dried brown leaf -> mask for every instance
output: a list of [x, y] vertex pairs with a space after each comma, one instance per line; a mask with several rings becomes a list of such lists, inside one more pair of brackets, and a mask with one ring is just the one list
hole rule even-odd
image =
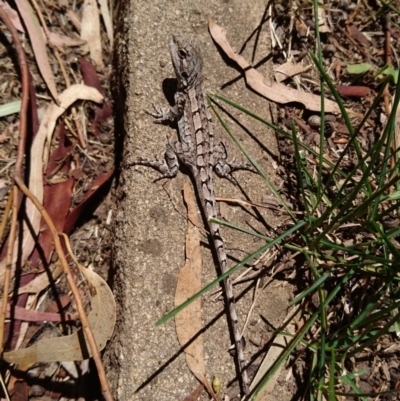
[[[88, 359], [91, 355], [90, 348], [87, 342], [82, 341], [84, 336], [82, 327], [74, 334], [67, 336], [52, 338], [40, 341], [30, 347], [3, 353], [4, 360], [10, 363], [21, 364], [25, 365], [40, 362], [77, 361]], [[84, 275], [90, 277], [90, 283], [95, 287], [95, 293], [91, 300], [91, 310], [88, 315], [88, 319], [94, 334], [99, 351], [103, 349], [113, 333], [116, 320], [116, 307], [112, 292], [105, 281], [98, 275], [87, 268]]]
[[[312, 94], [299, 91], [285, 86], [285, 85], [272, 81], [265, 77], [252, 67], [244, 57], [234, 52], [226, 37], [227, 31], [223, 28], [216, 24], [215, 20], [209, 19], [209, 30], [211, 35], [214, 40], [222, 49], [228, 57], [234, 61], [243, 69], [246, 79], [247, 84], [254, 90], [263, 96], [272, 101], [284, 104], [291, 102], [298, 102], [303, 104], [308, 110], [321, 112], [321, 100], [319, 96]], [[325, 99], [325, 112], [339, 114], [340, 110], [337, 104], [329, 99]]]
[[94, 0], [84, 0], [82, 17], [81, 26], [81, 38], [87, 41], [87, 45], [90, 55], [91, 59], [95, 62], [98, 67], [103, 67], [102, 52], [102, 47], [100, 29], [100, 17], [96, 1]]
[[370, 47], [371, 44], [367, 37], [358, 29], [358, 27], [353, 24], [349, 24], [347, 27], [348, 30], [351, 37], [352, 37], [361, 44], [366, 47]]
[[[45, 185], [44, 190], [43, 205], [52, 221], [57, 231], [62, 233], [65, 222], [70, 211], [74, 182], [73, 178], [68, 178], [61, 182]], [[29, 263], [33, 266], [40, 266], [49, 262], [54, 251], [54, 240], [51, 231], [46, 224], [42, 217], [40, 225], [40, 234], [38, 242], [35, 245], [34, 251], [29, 258]]]
[[348, 97], [353, 97], [358, 98], [365, 97], [371, 94], [373, 91], [372, 89], [366, 86], [362, 86], [350, 85], [351, 86], [343, 85], [335, 85], [336, 88], [338, 92], [341, 96]]
[[[57, 46], [64, 47], [62, 46], [69, 47], [84, 45], [87, 42], [79, 38], [74, 38], [54, 32], [49, 31], [50, 40], [52, 44]], [[0, 0], [0, 7], [2, 7], [9, 17], [13, 24], [16, 29], [21, 32], [25, 33], [25, 29], [20, 20], [18, 13], [14, 10], [7, 4]], [[40, 28], [42, 33], [43, 39], [47, 44], [47, 39], [44, 33], [42, 28]]]
[[[251, 383], [250, 390], [253, 391], [257, 386], [272, 366], [275, 361], [279, 358], [284, 351], [290, 340], [289, 338], [279, 333], [274, 340], [269, 350], [261, 364], [256, 375]], [[272, 393], [279, 377], [281, 371], [285, 368], [283, 363], [255, 399], [257, 401], [268, 401], [273, 399]], [[285, 330], [292, 334], [296, 333], [295, 332], [294, 324], [288, 323]], [[293, 311], [291, 311], [288, 316], [290, 319], [294, 319], [295, 315]], [[299, 314], [299, 309], [297, 309], [296, 316]]]
[[[104, 94], [104, 89], [102, 85], [99, 77], [95, 67], [92, 63], [84, 58], [81, 58], [79, 63], [81, 68], [82, 73], [83, 81], [86, 85], [94, 87], [99, 90], [100, 93]], [[95, 106], [95, 117], [93, 121], [92, 127], [92, 131], [95, 136], [99, 137], [101, 133], [99, 126], [101, 122], [106, 121], [112, 116], [112, 110], [111, 105], [104, 101], [102, 105]]]
[[[103, 98], [101, 94], [94, 88], [89, 87], [77, 84], [70, 87], [61, 93], [59, 97], [60, 105], [53, 103], [49, 105], [43, 118], [38, 132], [33, 142], [30, 153], [31, 164], [30, 168], [29, 187], [30, 191], [36, 196], [40, 203], [43, 203], [43, 166], [43, 158], [46, 159], [44, 148], [45, 142], [49, 143], [51, 139], [57, 120], [65, 111], [72, 104], [79, 99], [89, 100], [98, 103], [102, 102]], [[15, 267], [15, 263], [18, 256], [20, 259], [20, 264], [23, 265], [32, 251], [40, 228], [41, 214], [31, 202], [27, 200], [26, 209], [26, 216], [25, 220], [29, 222], [29, 225], [25, 223], [23, 229], [22, 243], [20, 247], [17, 241], [14, 245], [13, 260], [13, 270]], [[5, 259], [0, 262], [0, 282], [3, 278], [5, 267]], [[22, 250], [21, 256], [18, 249]]]
[[100, 6], [100, 10], [104, 24], [109, 40], [111, 48], [113, 47], [113, 26], [109, 8], [108, 5], [108, 1], [106, 0], [98, 0]]
[[[201, 290], [202, 256], [201, 258], [200, 236], [198, 228], [200, 224], [197, 209], [195, 197], [191, 185], [186, 181], [184, 185], [184, 197], [188, 210], [188, 229], [186, 237], [186, 262], [179, 275], [175, 295], [175, 305], [177, 306], [181, 304], [196, 293]], [[201, 333], [202, 328], [201, 307], [201, 298], [198, 298], [175, 316], [175, 320], [177, 335], [179, 342], [184, 349], [187, 364], [189, 368], [199, 381], [206, 387], [210, 394], [215, 394], [207, 380], [205, 371], [204, 356], [203, 337]]]
[[274, 68], [274, 73], [276, 81], [279, 83], [285, 80], [289, 77], [291, 77], [303, 72], [306, 68], [300, 64], [294, 64], [291, 62], [287, 62]]
[[80, 68], [82, 73], [83, 83], [88, 86], [96, 88], [103, 96], [104, 94], [104, 89], [101, 83], [100, 77], [99, 76], [94, 65], [88, 60], [86, 58], [82, 57], [79, 61]]
[[68, 314], [61, 315], [60, 313], [54, 312], [44, 312], [33, 310], [28, 310], [25, 308], [18, 306], [14, 306], [11, 315], [10, 309], [10, 305], [7, 305], [7, 318], [11, 318], [13, 319], [20, 320], [28, 322], [58, 322], [72, 320], [76, 320], [80, 317], [76, 312], [74, 315]]
[[30, 40], [35, 57], [37, 63], [42, 76], [52, 96], [57, 104], [59, 100], [57, 90], [55, 83], [54, 78], [47, 54], [45, 41], [41, 29], [39, 22], [32, 8], [27, 0], [15, 0], [20, 15], [27, 29]]
[[113, 176], [114, 170], [113, 168], [109, 171], [100, 173], [92, 182], [89, 189], [86, 192], [84, 198], [81, 203], [74, 208], [68, 216], [64, 224], [63, 233], [70, 234], [76, 223], [79, 218], [86, 212], [90, 210], [90, 206], [97, 201], [96, 196], [104, 189], [104, 185], [107, 185], [108, 181]]
[[80, 46], [86, 44], [86, 41], [80, 38], [74, 38], [64, 35], [59, 34], [55, 32], [49, 32], [49, 36], [52, 44], [56, 46], [65, 47], [69, 47]]
[[[47, 271], [36, 275], [34, 279], [27, 284], [23, 286], [18, 289], [18, 294], [29, 293], [37, 294], [46, 288], [50, 283], [49, 275]], [[55, 280], [62, 274], [63, 270], [61, 264], [57, 263], [54, 267], [53, 271], [51, 272], [53, 280]]]
[[199, 398], [201, 394], [204, 389], [204, 385], [203, 384], [199, 384], [197, 388], [195, 389], [189, 394], [185, 397], [183, 401], [195, 401]]
[[0, 1], [0, 6], [5, 12], [10, 19], [16, 29], [21, 32], [25, 32], [25, 30], [22, 25], [21, 21], [17, 12], [13, 9], [6, 3], [1, 0]]
[[318, 16], [319, 28], [318, 28], [320, 33], [329, 33], [332, 31], [331, 30], [328, 24], [328, 19], [327, 14], [324, 8], [322, 7], [318, 7]]
[[70, 9], [66, 12], [66, 16], [67, 16], [69, 20], [78, 32], [81, 32], [82, 27], [81, 25], [81, 21], [79, 17], [78, 13]]

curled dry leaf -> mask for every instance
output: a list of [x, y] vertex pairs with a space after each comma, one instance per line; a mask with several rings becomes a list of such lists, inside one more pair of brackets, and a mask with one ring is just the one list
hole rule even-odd
[[[198, 228], [200, 224], [194, 194], [190, 184], [187, 180], [184, 185], [184, 197], [188, 210], [188, 231], [186, 237], [186, 262], [179, 275], [175, 295], [175, 306], [179, 305], [201, 290], [201, 279], [202, 261], [200, 243], [200, 236]], [[204, 358], [203, 337], [201, 333], [202, 328], [201, 309], [201, 298], [198, 298], [175, 316], [175, 320], [177, 335], [179, 343], [184, 349], [186, 361], [189, 368], [196, 377], [206, 388], [211, 395], [215, 396], [213, 391], [207, 380], [205, 372]]]
[[[299, 91], [268, 79], [252, 67], [245, 58], [234, 51], [230, 45], [226, 37], [227, 31], [223, 28], [216, 24], [214, 20], [210, 19], [209, 24], [209, 30], [211, 35], [214, 40], [222, 49], [228, 57], [234, 61], [243, 69], [247, 83], [252, 89], [268, 99], [275, 102], [285, 104], [291, 102], [298, 102], [304, 105], [308, 110], [321, 112], [321, 100], [319, 96], [312, 94]], [[325, 112], [338, 114], [340, 110], [337, 104], [326, 98], [324, 104], [325, 108]]]
[[[90, 348], [87, 342], [82, 341], [84, 337], [83, 329], [81, 327], [77, 332], [71, 335], [42, 340], [30, 347], [3, 353], [4, 360], [10, 363], [27, 365], [40, 362], [79, 361], [87, 359], [91, 356]], [[90, 283], [95, 287], [95, 294], [91, 299], [91, 310], [88, 315], [88, 319], [94, 335], [99, 351], [103, 349], [113, 333], [116, 320], [116, 307], [112, 292], [105, 281], [97, 274], [87, 269], [84, 276], [90, 276]]]
[[[51, 138], [58, 118], [78, 99], [89, 100], [98, 103], [102, 102], [103, 98], [101, 94], [94, 88], [77, 84], [68, 88], [59, 95], [60, 106], [52, 102], [47, 109], [31, 148], [30, 155], [31, 164], [30, 169], [29, 188], [34, 196], [43, 204], [43, 167], [43, 161], [44, 150], [45, 142], [50, 143]], [[41, 214], [32, 203], [28, 200], [26, 206], [26, 215], [25, 219], [29, 224], [24, 223], [23, 230], [22, 243], [15, 242], [14, 247], [12, 266], [14, 270], [17, 257], [20, 257], [20, 264], [23, 265], [31, 253], [35, 243], [35, 239], [39, 232], [40, 226]], [[0, 262], [0, 282], [3, 278], [5, 267], [5, 259]], [[22, 250], [20, 255], [18, 249]]]

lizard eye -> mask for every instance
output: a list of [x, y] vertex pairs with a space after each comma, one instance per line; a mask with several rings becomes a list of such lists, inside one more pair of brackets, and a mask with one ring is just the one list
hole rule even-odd
[[187, 55], [186, 51], [182, 49], [180, 49], [178, 53], [178, 54], [181, 59], [185, 59]]

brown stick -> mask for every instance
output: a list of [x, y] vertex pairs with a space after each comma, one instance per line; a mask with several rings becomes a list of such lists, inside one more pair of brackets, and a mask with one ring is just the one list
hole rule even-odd
[[93, 359], [96, 365], [102, 390], [103, 396], [107, 401], [113, 401], [110, 388], [106, 377], [104, 367], [101, 361], [101, 357], [83, 305], [80, 295], [61, 245], [60, 236], [45, 208], [41, 204], [37, 198], [28, 189], [20, 176], [16, 176], [15, 181], [20, 189], [32, 202], [40, 213], [42, 217], [45, 221], [52, 235], [56, 251], [58, 255], [72, 293], [75, 299], [77, 310], [88, 342], [91, 350]]
[[[22, 168], [24, 157], [24, 153], [26, 142], [27, 111], [29, 99], [29, 75], [26, 57], [16, 29], [2, 7], [0, 7], [0, 17], [10, 32], [16, 50], [20, 68], [22, 92], [20, 118], [18, 146], [15, 168], [15, 176], [22, 176]], [[15, 184], [12, 189], [13, 193], [12, 213], [10, 233], [8, 247], [6, 257], [6, 266], [4, 278], [3, 300], [0, 312], [0, 351], [3, 352], [3, 342], [7, 303], [10, 285], [14, 243], [16, 239], [18, 211], [18, 188]]]

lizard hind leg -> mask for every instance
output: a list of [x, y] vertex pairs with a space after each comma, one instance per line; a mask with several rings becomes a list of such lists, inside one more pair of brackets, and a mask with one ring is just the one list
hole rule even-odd
[[217, 175], [222, 178], [226, 178], [232, 182], [232, 183], [236, 184], [236, 180], [234, 178], [231, 173], [235, 171], [242, 170], [246, 170], [250, 171], [254, 173], [258, 173], [251, 165], [244, 163], [235, 163], [235, 158], [231, 162], [227, 162], [228, 149], [228, 145], [224, 140], [217, 145], [214, 146], [213, 151], [214, 166], [214, 170]]
[[179, 169], [179, 165], [178, 158], [177, 154], [171, 145], [168, 141], [166, 145], [166, 150], [164, 156], [165, 161], [155, 160], [153, 161], [145, 159], [139, 159], [131, 164], [134, 165], [140, 165], [153, 168], [161, 173], [162, 175], [156, 178], [154, 182], [164, 178], [174, 178], [177, 174]]

